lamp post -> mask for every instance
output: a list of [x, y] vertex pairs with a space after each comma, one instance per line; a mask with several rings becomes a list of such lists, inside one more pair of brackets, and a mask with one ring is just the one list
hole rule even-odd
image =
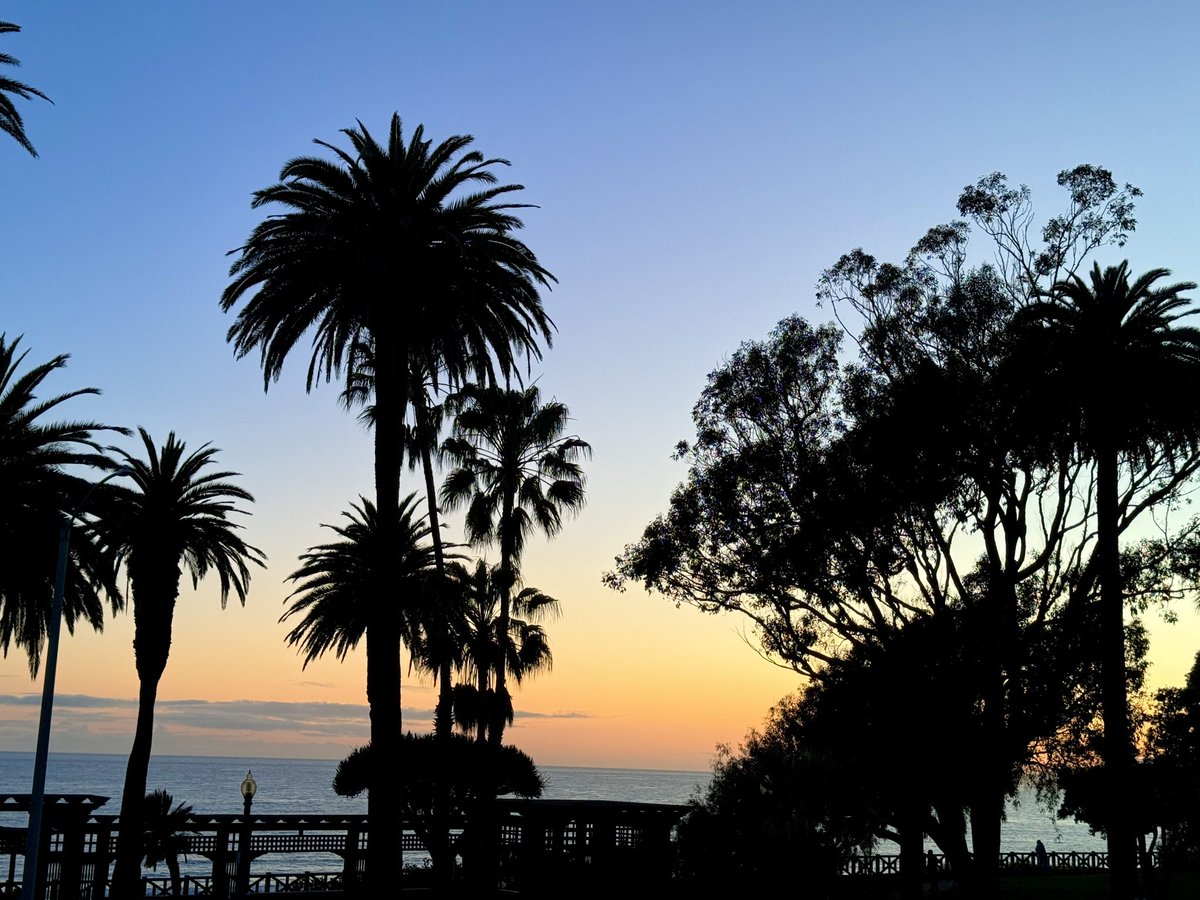
[[27, 843], [22, 876], [22, 900], [32, 900], [36, 897], [45, 791], [45, 783], [59, 644], [71, 529], [74, 520], [94, 491], [111, 479], [132, 473], [128, 467], [118, 467], [90, 487], [70, 514], [64, 513], [60, 523], [52, 611], [48, 625], [46, 653], [44, 663], [43, 688], [30, 805]]
[[250, 849], [251, 833], [250, 820], [252, 803], [257, 790], [257, 783], [252, 774], [252, 770], [248, 770], [247, 774], [240, 784], [240, 790], [244, 803], [242, 829], [239, 841], [237, 882], [237, 893], [238, 897], [244, 897], [248, 894], [249, 884], [249, 875], [251, 856]]
[[251, 809], [254, 796], [257, 790], [257, 783], [252, 774], [252, 770], [248, 770], [247, 776], [242, 781], [240, 787], [240, 792], [244, 801], [244, 817], [249, 817], [251, 813]]

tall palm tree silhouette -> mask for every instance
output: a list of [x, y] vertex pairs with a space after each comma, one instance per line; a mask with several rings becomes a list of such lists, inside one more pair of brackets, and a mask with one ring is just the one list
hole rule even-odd
[[1194, 460], [1200, 441], [1200, 330], [1177, 322], [1194, 311], [1184, 293], [1197, 287], [1191, 281], [1156, 287], [1170, 272], [1155, 268], [1131, 281], [1127, 261], [1103, 270], [1095, 264], [1087, 281], [1077, 275], [1054, 284], [1046, 297], [1023, 310], [1018, 323], [1032, 326], [1033, 348], [1050, 365], [1049, 391], [1071, 406], [1065, 416], [1070, 434], [1095, 462], [1097, 479], [1097, 544], [1095, 554], [1100, 593], [1104, 758], [1114, 805], [1106, 836], [1115, 897], [1131, 897], [1135, 891], [1136, 845], [1132, 829], [1131, 776], [1135, 759], [1128, 711], [1122, 586], [1119, 541], [1124, 503], [1120, 494], [1120, 465], [1123, 458], [1132, 465], [1172, 464], [1182, 450]]
[[231, 515], [246, 512], [236, 506], [237, 501], [253, 502], [251, 494], [229, 480], [238, 473], [208, 470], [218, 450], [206, 444], [190, 454], [172, 431], [160, 450], [146, 429], [138, 429], [146, 455], [144, 460], [123, 449], [114, 448], [135, 488], [118, 494], [98, 525], [102, 540], [124, 566], [128, 575], [134, 620], [134, 652], [140, 688], [137, 721], [122, 794], [121, 820], [114, 873], [114, 890], [118, 896], [133, 896], [138, 887], [143, 817], [142, 810], [152, 744], [157, 688], [168, 660], [172, 637], [173, 616], [184, 568], [190, 573], [194, 587], [210, 572], [218, 577], [223, 607], [232, 591], [244, 605], [250, 577], [249, 563], [263, 565], [263, 554], [243, 540]]
[[[34, 97], [49, 100], [47, 96], [38, 89], [6, 76], [0, 74], [0, 131], [9, 135], [35, 158], [38, 154], [26, 135], [23, 120], [12, 98], [28, 99]], [[0, 34], [20, 32], [20, 26], [13, 23], [0, 21]], [[0, 65], [19, 66], [19, 60], [7, 53], [0, 53]]]
[[[566, 406], [554, 400], [543, 405], [537, 386], [518, 389], [469, 385], [451, 400], [454, 412], [453, 436], [443, 443], [443, 453], [456, 468], [447, 475], [441, 493], [443, 504], [450, 509], [466, 506], [465, 524], [468, 537], [475, 544], [497, 543], [501, 554], [496, 573], [500, 598], [499, 634], [508, 634], [512, 597], [520, 576], [519, 562], [529, 534], [536, 529], [551, 537], [561, 529], [563, 513], [579, 511], [585, 499], [583, 472], [578, 460], [590, 455], [590, 445], [575, 435], [563, 435], [570, 416]], [[501, 744], [505, 720], [498, 716], [489, 725], [490, 741]], [[495, 672], [496, 695], [506, 695], [507, 668], [501, 665]]]
[[[37, 676], [53, 603], [53, 583], [59, 518], [68, 511], [88, 515], [101, 499], [101, 492], [70, 470], [113, 468], [94, 436], [95, 432], [125, 430], [88, 421], [47, 421], [67, 402], [77, 397], [100, 394], [96, 388], [82, 388], [39, 400], [46, 381], [65, 366], [69, 357], [64, 354], [20, 372], [28, 351], [20, 352], [20, 337], [10, 340], [0, 333], [0, 648], [6, 656], [12, 645], [26, 651], [32, 675]], [[101, 630], [105, 596], [116, 613], [122, 603], [111, 559], [105, 560], [85, 526], [71, 545], [62, 616], [71, 632], [80, 621]], [[88, 509], [79, 509], [79, 502], [87, 498]]]
[[[507, 163], [468, 149], [473, 138], [456, 135], [434, 146], [419, 125], [406, 143], [400, 117], [393, 114], [385, 143], [379, 143], [362, 124], [344, 131], [349, 151], [318, 140], [336, 159], [301, 157], [284, 164], [278, 183], [255, 193], [253, 207], [283, 207], [256, 226], [234, 262], [221, 302], [226, 312], [241, 304], [228, 336], [240, 358], [258, 349], [266, 386], [278, 379], [285, 359], [307, 333], [313, 335], [306, 387], [354, 368], [354, 351], [369, 346], [373, 371], [375, 505], [383, 533], [380, 544], [390, 547], [397, 516], [405, 415], [416, 400], [412, 372], [440, 373], [453, 385], [471, 376], [484, 381], [515, 370], [516, 355], [540, 358], [541, 342], [550, 343], [552, 323], [543, 310], [539, 290], [553, 280], [526, 245], [513, 236], [522, 225], [506, 196], [522, 186], [498, 184], [493, 168]], [[401, 730], [400, 617], [394, 606], [372, 610], [366, 634], [372, 751], [387, 760], [398, 758]], [[384, 883], [385, 870], [400, 860], [399, 781], [382, 765], [373, 769], [378, 780], [368, 798], [370, 877]], [[379, 565], [377, 597], [387, 594], [387, 567]]]

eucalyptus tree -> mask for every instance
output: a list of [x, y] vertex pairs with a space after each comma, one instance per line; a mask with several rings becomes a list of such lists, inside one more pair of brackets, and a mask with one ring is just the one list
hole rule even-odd
[[185, 568], [195, 586], [211, 572], [218, 579], [222, 608], [232, 592], [244, 606], [250, 578], [250, 564], [264, 565], [264, 555], [246, 542], [232, 516], [246, 513], [237, 502], [254, 502], [251, 494], [230, 480], [238, 473], [210, 470], [218, 450], [207, 444], [190, 453], [172, 431], [160, 449], [146, 429], [139, 428], [145, 458], [119, 448], [113, 449], [135, 487], [115, 494], [97, 525], [103, 543], [127, 570], [134, 621], [134, 654], [139, 683], [138, 709], [134, 740], [127, 765], [120, 812], [121, 820], [113, 878], [114, 891], [121, 896], [132, 896], [138, 890], [146, 781], [152, 747], [157, 689], [169, 657], [172, 639], [173, 617]]
[[[240, 357], [259, 350], [265, 386], [278, 379], [285, 359], [306, 335], [312, 335], [307, 388], [353, 369], [355, 349], [369, 346], [372, 357], [375, 505], [388, 546], [398, 511], [405, 414], [424, 399], [414, 387], [413, 371], [444, 373], [450, 384], [515, 372], [518, 354], [534, 360], [551, 341], [552, 323], [543, 308], [539, 291], [554, 280], [528, 247], [514, 236], [522, 224], [514, 212], [522, 206], [507, 199], [522, 186], [498, 184], [494, 169], [508, 163], [470, 149], [472, 137], [458, 135], [434, 145], [419, 125], [406, 143], [400, 117], [393, 114], [385, 143], [378, 142], [361, 123], [343, 131], [351, 149], [316, 141], [335, 158], [299, 157], [283, 165], [279, 182], [254, 194], [253, 207], [280, 209], [259, 224], [238, 252], [221, 303], [226, 312], [242, 304], [228, 336]], [[371, 612], [366, 634], [372, 751], [388, 759], [397, 757], [402, 726], [398, 611], [387, 606]], [[379, 766], [367, 806], [372, 832], [370, 851], [378, 877], [400, 858], [399, 783], [389, 767]], [[387, 593], [387, 572], [378, 566], [378, 597]]]
[[[61, 355], [21, 371], [29, 351], [20, 351], [20, 337], [10, 340], [0, 333], [0, 647], [6, 656], [13, 645], [26, 652], [33, 677], [39, 672], [42, 648], [50, 624], [59, 521], [66, 514], [88, 515], [101, 495], [77, 472], [100, 471], [114, 467], [95, 438], [97, 432], [124, 432], [119, 428], [82, 420], [48, 421], [72, 399], [100, 394], [96, 388], [78, 389], [40, 399], [48, 380], [65, 367], [69, 356]], [[123, 603], [111, 559], [105, 559], [85, 526], [71, 546], [64, 593], [63, 618], [71, 631], [81, 622], [101, 630], [105, 598], [116, 613]], [[80, 502], [86, 499], [89, 507], [80, 510]]]
[[[1102, 269], [1095, 263], [1087, 281], [1077, 275], [1055, 282], [1043, 300], [1023, 309], [1022, 319], [1031, 329], [1027, 335], [1043, 364], [1038, 371], [1046, 378], [1051, 408], [1060, 414], [1072, 437], [1096, 466], [1096, 555], [1100, 597], [1103, 668], [1104, 763], [1115, 808], [1106, 829], [1115, 896], [1130, 897], [1135, 891], [1137, 857], [1132, 788], [1135, 754], [1128, 710], [1124, 609], [1125, 601], [1120, 545], [1123, 521], [1131, 515], [1131, 503], [1145, 503], [1131, 492], [1138, 471], [1152, 470], [1186, 475], [1200, 468], [1200, 329], [1179, 322], [1196, 311], [1184, 293], [1197, 288], [1194, 282], [1159, 285], [1171, 273], [1155, 268], [1131, 280], [1127, 262]], [[1123, 461], [1131, 475], [1120, 475]]]
[[[1048, 220], [1037, 243], [1028, 193], [995, 174], [962, 191], [958, 207], [966, 219], [930, 230], [902, 263], [886, 263], [856, 249], [823, 274], [818, 293], [838, 321], [821, 327], [790, 316], [765, 341], [748, 341], [711, 375], [694, 412], [696, 438], [676, 449], [689, 468], [664, 513], [619, 558], [607, 581], [619, 588], [633, 579], [677, 602], [709, 611], [733, 610], [751, 618], [767, 652], [815, 679], [835, 676], [842, 661], [929, 617], [965, 616], [981, 640], [975, 703], [981, 737], [968, 806], [981, 894], [994, 890], [1003, 804], [1017, 777], [1076, 708], [1080, 682], [1095, 665], [1092, 609], [1099, 578], [1094, 465], [1074, 444], [1036, 376], [1040, 360], [1017, 316], [1105, 244], [1121, 244], [1133, 227], [1132, 186], [1119, 187], [1106, 170], [1083, 165], [1059, 175], [1070, 199], [1066, 211]], [[1157, 464], [1128, 471], [1119, 529], [1126, 531], [1143, 512], [1172, 502], [1195, 471], [1193, 457], [1169, 465], [1159, 455]], [[1178, 570], [1157, 563], [1127, 574], [1143, 600], [1179, 594]], [[1170, 532], [1154, 551], [1169, 556], [1197, 533], [1197, 522], [1172, 520]], [[989, 238], [994, 258], [971, 266], [966, 253], [972, 226]], [[1060, 701], [1043, 699], [1053, 687]]]
[[[577, 512], [585, 502], [585, 477], [579, 461], [590, 455], [591, 446], [576, 435], [565, 434], [570, 415], [566, 406], [558, 401], [543, 403], [537, 386], [519, 389], [469, 385], [449, 401], [454, 416], [453, 435], [443, 443], [442, 452], [453, 468], [444, 481], [440, 497], [447, 509], [465, 508], [466, 533], [472, 544], [499, 544], [500, 557], [494, 576], [501, 597], [497, 633], [508, 635], [513, 594], [520, 578], [520, 560], [528, 538], [536, 529], [551, 538], [561, 530], [563, 514]], [[505, 721], [498, 715], [489, 725], [489, 739], [495, 744], [501, 744]], [[505, 696], [508, 673], [504, 665], [496, 669], [494, 688], [498, 696]]]
[[[16, 105], [13, 101], [13, 97], [25, 100], [36, 97], [49, 101], [47, 96], [37, 89], [5, 75], [0, 75], [0, 130], [11, 137], [34, 157], [38, 155], [34, 147], [27, 137], [22, 117]], [[0, 34], [20, 32], [20, 26], [13, 23], [0, 21]], [[19, 66], [19, 60], [6, 53], [0, 53], [0, 65]]]

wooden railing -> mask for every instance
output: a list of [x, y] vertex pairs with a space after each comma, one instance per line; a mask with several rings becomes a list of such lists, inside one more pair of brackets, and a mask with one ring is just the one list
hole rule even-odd
[[[1108, 870], [1107, 851], [1048, 851], [1046, 869], [1054, 871], [1097, 871]], [[842, 875], [874, 875], [899, 873], [899, 854], [867, 854], [853, 857], [841, 868]], [[1001, 871], [1036, 870], [1039, 868], [1036, 852], [1001, 852], [998, 863]], [[1159, 854], [1157, 850], [1149, 854], [1151, 867], [1159, 867]], [[939, 854], [934, 854], [942, 870], [949, 871], [946, 858]], [[922, 867], [927, 857], [922, 855]]]
[[[686, 807], [603, 801], [501, 801], [496, 806], [496, 821], [508, 879], [529, 884], [565, 871], [586, 870], [593, 879], [608, 877], [609, 873], [636, 873], [644, 883], [665, 882], [672, 874], [671, 831]], [[250, 871], [247, 887], [252, 894], [340, 890], [363, 878], [367, 847], [366, 816], [280, 816], [192, 815], [186, 826], [195, 833], [188, 839], [186, 852], [211, 861], [211, 875], [184, 875], [181, 887], [185, 895], [228, 898], [238, 889], [237, 878], [247, 878], [245, 865], [269, 854], [329, 853], [340, 861], [340, 871], [278, 874]], [[43, 855], [45, 896], [102, 900], [106, 893], [120, 826], [119, 817], [91, 814], [83, 810], [61, 829], [47, 825]], [[170, 878], [156, 876], [145, 880], [148, 896], [166, 896], [172, 892]], [[9, 873], [24, 850], [23, 836], [15, 834], [9, 844]], [[425, 850], [418, 835], [410, 829], [403, 834], [402, 849], [407, 852]], [[0, 871], [0, 898], [19, 890], [20, 881]], [[460, 836], [467, 824], [461, 820], [451, 823], [451, 837]]]
[[[249, 878], [248, 888], [250, 893], [261, 894], [341, 891], [344, 885], [343, 875], [338, 872], [308, 872], [275, 875], [270, 873]], [[181, 880], [181, 892], [183, 896], [210, 897], [215, 896], [215, 884], [212, 876], [184, 876]], [[169, 878], [157, 877], [144, 878], [148, 897], [164, 897], [173, 896], [172, 884]]]

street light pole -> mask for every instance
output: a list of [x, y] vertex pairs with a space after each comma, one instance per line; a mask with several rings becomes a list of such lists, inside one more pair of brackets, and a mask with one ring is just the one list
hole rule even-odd
[[48, 624], [46, 654], [44, 662], [43, 687], [30, 805], [27, 843], [22, 876], [22, 900], [32, 900], [36, 897], [45, 791], [45, 783], [59, 644], [71, 529], [74, 518], [94, 491], [110, 479], [131, 473], [127, 467], [121, 467], [112, 471], [88, 490], [71, 514], [63, 514], [60, 524], [52, 612]]
[[251, 837], [250, 817], [253, 799], [257, 790], [257, 783], [253, 777], [252, 770], [248, 770], [247, 775], [240, 784], [240, 792], [244, 801], [242, 829], [239, 842], [237, 881], [237, 889], [236, 893], [238, 897], [247, 897], [249, 888], [249, 875], [251, 859], [250, 847]]

